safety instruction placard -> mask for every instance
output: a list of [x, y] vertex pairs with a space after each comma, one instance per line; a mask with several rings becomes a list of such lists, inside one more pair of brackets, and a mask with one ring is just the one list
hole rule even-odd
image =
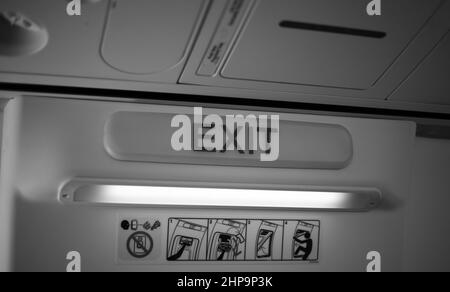
[[320, 220], [270, 220], [248, 219], [200, 219], [170, 218], [168, 222], [167, 261], [294, 261], [315, 262], [319, 261]]
[[158, 218], [144, 217], [123, 217], [119, 220], [118, 247], [118, 258], [120, 262], [131, 263], [148, 263], [152, 262], [160, 257], [162, 253], [161, 247], [162, 227], [163, 229], [162, 223]]

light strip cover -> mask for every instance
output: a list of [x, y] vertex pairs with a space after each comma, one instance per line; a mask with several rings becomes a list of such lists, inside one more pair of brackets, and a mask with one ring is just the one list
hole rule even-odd
[[152, 186], [120, 185], [93, 184], [89, 183], [66, 188], [61, 192], [61, 202], [96, 204], [119, 205], [138, 205], [172, 207], [206, 207], [229, 208], [257, 208], [314, 210], [314, 209], [344, 211], [366, 211], [376, 208], [381, 200], [380, 190], [363, 188], [350, 191], [293, 190], [275, 190], [241, 189], [207, 188]]

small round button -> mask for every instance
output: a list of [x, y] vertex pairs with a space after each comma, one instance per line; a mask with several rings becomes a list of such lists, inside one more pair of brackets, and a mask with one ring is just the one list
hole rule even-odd
[[130, 225], [129, 221], [125, 220], [124, 219], [121, 223], [121, 228], [126, 231], [130, 229]]

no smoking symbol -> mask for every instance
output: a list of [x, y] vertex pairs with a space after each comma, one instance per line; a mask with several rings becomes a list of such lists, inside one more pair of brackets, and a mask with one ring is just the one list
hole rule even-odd
[[153, 248], [153, 241], [150, 235], [144, 232], [137, 232], [132, 234], [129, 238], [127, 242], [127, 249], [131, 256], [142, 259], [143, 258], [147, 257], [151, 252]]

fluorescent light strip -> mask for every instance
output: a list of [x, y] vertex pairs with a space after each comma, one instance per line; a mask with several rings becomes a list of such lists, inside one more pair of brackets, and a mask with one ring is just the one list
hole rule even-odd
[[124, 205], [168, 206], [187, 207], [252, 208], [289, 209], [302, 209], [307, 210], [311, 209], [332, 210], [367, 211], [378, 206], [381, 200], [381, 193], [376, 189], [359, 189], [355, 191], [326, 191], [308, 190], [302, 191], [280, 190], [234, 189], [174, 187], [116, 185], [85, 184], [73, 188], [72, 194], [63, 192], [61, 196], [62, 201], [80, 203]]

